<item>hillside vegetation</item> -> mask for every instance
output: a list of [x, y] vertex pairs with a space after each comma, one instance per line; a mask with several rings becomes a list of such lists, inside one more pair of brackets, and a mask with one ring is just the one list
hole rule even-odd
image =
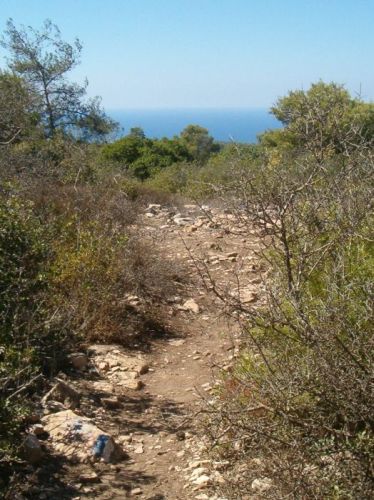
[[[191, 124], [174, 139], [150, 139], [138, 128], [119, 139], [116, 124], [105, 115], [98, 99], [86, 99], [86, 87], [70, 82], [67, 74], [79, 61], [81, 42], [64, 43], [57, 28], [47, 21], [41, 32], [17, 27], [10, 21], [2, 43], [10, 55], [9, 66], [0, 71], [0, 489], [5, 488], [12, 469], [23, 458], [20, 449], [24, 430], [43, 390], [44, 379], [57, 374], [73, 347], [87, 341], [114, 342], [129, 346], [148, 332], [149, 324], [162, 326], [163, 319], [153, 309], [154, 300], [173, 289], [173, 269], [140, 240], [135, 225], [140, 207], [149, 202], [164, 202], [179, 196], [200, 201], [219, 200], [261, 236], [267, 294], [266, 305], [259, 308], [237, 307], [243, 329], [244, 345], [233, 371], [222, 376], [217, 405], [209, 409], [206, 430], [212, 440], [213, 453], [230, 461], [223, 493], [229, 498], [244, 498], [252, 492], [252, 481], [260, 475], [268, 479], [262, 498], [370, 498], [373, 491], [373, 267], [373, 156], [374, 106], [351, 96], [341, 85], [318, 82], [307, 91], [295, 91], [280, 99], [271, 111], [285, 127], [262, 134], [257, 145], [218, 145], [203, 127]], [[148, 304], [148, 313], [142, 318], [125, 306], [124, 297], [134, 293]]]

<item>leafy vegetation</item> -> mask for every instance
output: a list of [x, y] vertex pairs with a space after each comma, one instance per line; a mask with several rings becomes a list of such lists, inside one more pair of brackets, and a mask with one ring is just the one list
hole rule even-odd
[[319, 83], [306, 92], [293, 92], [279, 101], [273, 112], [285, 122], [285, 129], [277, 133], [277, 141], [272, 132], [265, 134], [261, 143], [262, 157], [260, 162], [246, 161], [236, 165], [235, 176], [225, 188], [225, 196], [237, 200], [237, 214], [254, 224], [261, 236], [263, 262], [268, 267], [265, 304], [256, 308], [241, 306], [239, 310], [245, 319], [244, 337], [246, 345], [233, 372], [222, 386], [221, 403], [211, 415], [209, 427], [218, 454], [230, 458], [231, 466], [225, 493], [232, 499], [251, 493], [253, 480], [263, 477], [271, 478], [271, 484], [262, 495], [266, 498], [370, 498], [373, 490], [373, 355], [373, 260], [374, 252], [372, 236], [373, 214], [373, 135], [369, 133], [367, 116], [371, 114], [371, 106], [350, 98], [347, 92], [337, 85]]
[[131, 174], [141, 180], [155, 177], [169, 167], [173, 167], [179, 163], [193, 162], [198, 165], [202, 165], [206, 163], [211, 155], [219, 150], [219, 146], [208, 133], [207, 129], [194, 125], [189, 125], [181, 132], [180, 137], [175, 137], [171, 139], [164, 138], [160, 139], [151, 139], [147, 138], [141, 129], [132, 129], [128, 135], [114, 142], [103, 147], [102, 154], [104, 159], [110, 161], [115, 162], [122, 170]]
[[21, 78], [33, 97], [32, 102], [35, 114], [39, 117], [41, 126], [46, 137], [52, 137], [59, 131], [78, 135], [85, 139], [104, 136], [113, 130], [115, 123], [106, 116], [100, 106], [100, 102], [98, 98], [91, 100], [85, 99], [87, 82], [83, 85], [69, 82], [65, 76], [79, 63], [79, 58], [82, 46], [77, 38], [72, 45], [62, 40], [59, 29], [48, 20], [44, 24], [42, 30], [38, 31], [30, 27], [17, 28], [11, 18], [7, 23], [7, 28], [1, 44], [10, 53], [9, 68], [13, 74]]

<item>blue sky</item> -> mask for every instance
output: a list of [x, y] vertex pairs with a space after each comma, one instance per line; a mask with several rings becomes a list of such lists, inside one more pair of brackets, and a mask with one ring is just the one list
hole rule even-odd
[[[102, 95], [105, 108], [240, 107], [268, 107], [289, 90], [308, 86], [312, 82], [320, 79], [342, 83], [353, 93], [361, 91], [365, 100], [374, 100], [374, 67], [373, 62], [374, 40], [374, 0], [0, 0], [0, 30], [3, 31], [7, 17], [12, 17], [16, 24], [24, 24], [40, 27], [43, 20], [48, 17], [59, 26], [64, 39], [70, 41], [77, 35], [83, 43], [82, 63], [74, 72], [73, 78], [81, 80], [87, 75], [90, 95]], [[0, 65], [4, 67], [4, 54], [0, 52]]]

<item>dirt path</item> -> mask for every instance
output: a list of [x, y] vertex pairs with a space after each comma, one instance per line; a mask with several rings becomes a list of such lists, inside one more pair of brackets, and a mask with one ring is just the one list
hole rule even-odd
[[[191, 206], [184, 206], [180, 215], [162, 207], [154, 206], [144, 215], [143, 236], [153, 241], [166, 258], [185, 268], [190, 277], [188, 284], [180, 284], [180, 295], [168, 298], [169, 326], [177, 335], [155, 341], [151, 353], [131, 353], [147, 366], [148, 371], [140, 377], [143, 386], [142, 390], [127, 390], [119, 405], [110, 408], [83, 406], [82, 411], [123, 446], [129, 457], [115, 464], [96, 463], [71, 465], [69, 461], [61, 463], [60, 469], [56, 469], [56, 464], [39, 468], [38, 479], [48, 477], [49, 487], [38, 488], [35, 478], [34, 494], [31, 475], [31, 498], [45, 499], [54, 498], [74, 498], [121, 499], [125, 498], [154, 499], [218, 499], [207, 488], [212, 482], [222, 480], [218, 470], [214, 473], [205, 470], [203, 437], [196, 423], [203, 405], [202, 398], [210, 399], [214, 382], [212, 376], [215, 366], [228, 367], [235, 353], [239, 336], [237, 327], [232, 321], [230, 325], [222, 314], [222, 305], [213, 293], [208, 293], [196, 269], [196, 265], [191, 255], [201, 258], [212, 278], [235, 294], [236, 276], [241, 277], [243, 300], [249, 303], [257, 301], [258, 282], [255, 252], [258, 244], [254, 236], [249, 236], [237, 226], [233, 217], [217, 210], [207, 211]], [[92, 393], [92, 385], [78, 380], [76, 385]]]

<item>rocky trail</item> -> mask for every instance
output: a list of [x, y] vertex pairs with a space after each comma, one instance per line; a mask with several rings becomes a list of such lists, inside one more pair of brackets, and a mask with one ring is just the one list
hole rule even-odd
[[[214, 396], [214, 375], [218, 368], [229, 370], [238, 349], [240, 334], [236, 322], [222, 314], [224, 306], [211, 289], [213, 283], [222, 293], [251, 307], [261, 300], [259, 273], [260, 269], [257, 260], [258, 240], [230, 214], [218, 209], [193, 205], [182, 206], [179, 211], [157, 205], [150, 205], [142, 217], [140, 225], [142, 237], [153, 243], [164, 257], [186, 271], [189, 279], [178, 284], [180, 294], [167, 298], [165, 308], [171, 334], [155, 340], [147, 353], [143, 349], [128, 351], [118, 345], [93, 345], [71, 357], [72, 371], [60, 378], [50, 392], [43, 398], [44, 414], [40, 421], [32, 425], [24, 447], [30, 462], [27, 484], [11, 498], [58, 499], [121, 499], [125, 498], [154, 499], [219, 499], [209, 487], [224, 480], [220, 472], [226, 464], [213, 462], [206, 457], [204, 435], [198, 423], [203, 409]], [[139, 298], [133, 296], [127, 299], [137, 308]], [[203, 282], [203, 276], [210, 277], [208, 287]]]

